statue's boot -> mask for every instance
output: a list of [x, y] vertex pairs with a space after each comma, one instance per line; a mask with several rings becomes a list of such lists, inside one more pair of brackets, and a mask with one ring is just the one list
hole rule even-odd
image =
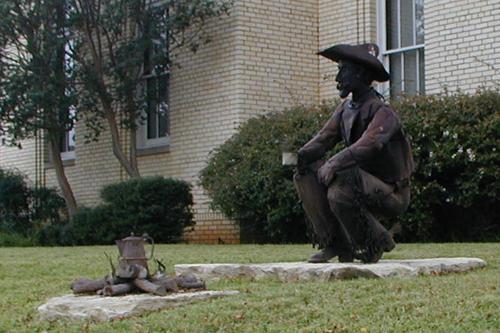
[[381, 249], [386, 252], [390, 252], [394, 249], [396, 245], [393, 239], [392, 233], [385, 228], [371, 213], [365, 211], [365, 216], [367, 220], [367, 224], [369, 229], [371, 233], [371, 237], [375, 245]]
[[394, 249], [396, 244], [393, 239], [393, 233], [380, 224], [376, 218], [369, 212], [365, 212], [366, 223], [368, 228], [369, 237], [370, 241], [367, 245], [367, 251], [361, 260], [366, 263], [376, 263], [382, 258], [383, 252], [389, 252]]
[[319, 252], [315, 254], [312, 255], [308, 260], [309, 263], [324, 263], [337, 256], [337, 254], [333, 247], [326, 247]]
[[[350, 233], [354, 239], [356, 237], [356, 244], [365, 244], [364, 254], [359, 257], [364, 263], [377, 263], [382, 257], [383, 253], [392, 251], [396, 245], [393, 239], [391, 232], [386, 229], [371, 213], [365, 210], [362, 214], [349, 214], [344, 210], [339, 208], [345, 208], [337, 206], [337, 210], [337, 211], [346, 224], [352, 227], [352, 232]], [[364, 231], [359, 229], [365, 229]]]
[[366, 208], [361, 206], [365, 203], [360, 203], [354, 192], [355, 183], [350, 179], [350, 175], [345, 173], [339, 176], [336, 183], [328, 189], [328, 197], [330, 206], [339, 223], [339, 226], [343, 228], [354, 246], [355, 250], [354, 257], [365, 262], [375, 263], [382, 257], [383, 252], [391, 251], [396, 246], [390, 233]]
[[317, 253], [312, 255], [308, 260], [309, 263], [324, 263], [337, 256], [340, 263], [352, 262], [354, 261], [354, 257], [350, 250], [343, 250], [339, 249], [337, 250], [333, 247], [329, 246]]

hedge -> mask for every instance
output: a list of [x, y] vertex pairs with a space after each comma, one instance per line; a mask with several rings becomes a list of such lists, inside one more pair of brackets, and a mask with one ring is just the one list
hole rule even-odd
[[303, 213], [293, 187], [293, 168], [281, 166], [281, 150], [296, 150], [312, 136], [328, 119], [330, 106], [325, 104], [311, 108], [298, 107], [282, 112], [269, 114], [248, 120], [237, 133], [212, 153], [207, 165], [200, 173], [201, 183], [212, 200], [212, 207], [221, 211], [230, 218], [239, 222], [241, 230], [241, 241], [246, 242], [306, 242], [307, 238]]
[[500, 112], [500, 95], [498, 90], [480, 90], [474, 96], [460, 93], [452, 95], [445, 94], [436, 96], [419, 96], [394, 102], [394, 106], [400, 112], [413, 145], [416, 171], [413, 177], [412, 193], [413, 197], [411, 205], [407, 213], [401, 216], [399, 220], [404, 228], [403, 240], [410, 241], [426, 240], [433, 241], [463, 241], [498, 240], [500, 235]]
[[[397, 219], [382, 221], [389, 226], [399, 220], [404, 230], [398, 238], [403, 241], [448, 241], [495, 240], [500, 238], [499, 216], [500, 166], [499, 148], [500, 128], [500, 95], [498, 91], [479, 90], [474, 96], [464, 94], [408, 97], [390, 102], [400, 114], [407, 132], [411, 139], [416, 163], [416, 168], [412, 181], [412, 200], [408, 211]], [[292, 183], [293, 168], [281, 166], [281, 150], [295, 151], [310, 139], [324, 124], [338, 101], [332, 103], [309, 107], [298, 107], [254, 118], [242, 125], [237, 133], [212, 153], [207, 165], [200, 173], [201, 183], [211, 198], [211, 205], [239, 223], [242, 231], [242, 240], [284, 242], [307, 240], [303, 214]], [[335, 150], [342, 148], [340, 143]]]
[[29, 216], [30, 212], [29, 205], [30, 207], [30, 191], [25, 181], [25, 176], [17, 172], [0, 169], [0, 225], [3, 230], [7, 232], [27, 234], [30, 229], [31, 229]]
[[26, 245], [44, 223], [56, 224], [61, 222], [60, 213], [65, 207], [64, 199], [57, 194], [56, 190], [51, 188], [41, 187], [33, 188], [29, 186], [26, 176], [17, 171], [0, 169], [0, 228], [1, 238], [5, 241], [1, 244], [8, 245], [16, 245], [16, 240], [21, 240], [18, 245]]
[[102, 204], [92, 208], [84, 207], [77, 212], [72, 221], [65, 224], [47, 225], [40, 233], [40, 243], [48, 245], [78, 245], [113, 244], [115, 240], [128, 236], [133, 232], [136, 236], [147, 232], [156, 242], [165, 243], [181, 242], [184, 228], [194, 225], [192, 209], [193, 201], [189, 183], [183, 181], [165, 178], [157, 176], [153, 177], [136, 178], [105, 186], [101, 191]]
[[138, 234], [147, 233], [158, 242], [170, 243], [181, 241], [184, 228], [194, 225], [192, 210], [193, 200], [189, 184], [184, 181], [166, 178], [157, 176], [132, 179], [124, 182], [106, 186], [101, 192], [102, 200], [110, 207], [111, 219], [116, 222], [117, 236], [126, 236], [131, 232]]

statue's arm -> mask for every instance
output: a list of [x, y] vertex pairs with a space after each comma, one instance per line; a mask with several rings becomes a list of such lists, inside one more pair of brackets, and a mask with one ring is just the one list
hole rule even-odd
[[387, 106], [382, 106], [375, 114], [372, 120], [363, 134], [355, 143], [336, 154], [327, 163], [333, 173], [351, 167], [360, 162], [368, 160], [380, 151], [391, 138], [401, 127], [401, 123], [394, 111]]
[[340, 124], [342, 105], [339, 105], [330, 118], [321, 130], [308, 142], [298, 151], [299, 162], [303, 164], [308, 164], [318, 160], [330, 149], [341, 140], [340, 129]]

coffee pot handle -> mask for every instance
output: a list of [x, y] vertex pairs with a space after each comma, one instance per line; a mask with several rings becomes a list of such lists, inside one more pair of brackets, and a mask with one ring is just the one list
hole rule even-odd
[[151, 246], [151, 250], [149, 258], [146, 260], [151, 260], [154, 256], [154, 252], [155, 244], [153, 238], [151, 237], [146, 233], [145, 234], [144, 232], [143, 237], [145, 241], [149, 241], [152, 247]]

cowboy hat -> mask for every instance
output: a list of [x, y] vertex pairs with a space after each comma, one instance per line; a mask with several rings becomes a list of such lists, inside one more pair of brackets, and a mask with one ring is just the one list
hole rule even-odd
[[338, 44], [320, 51], [317, 54], [337, 62], [341, 60], [347, 60], [362, 66], [372, 71], [374, 75], [374, 80], [381, 82], [389, 80], [390, 76], [388, 72], [385, 69], [382, 63], [377, 58], [379, 51], [378, 45], [371, 43], [366, 44], [356, 45]]

